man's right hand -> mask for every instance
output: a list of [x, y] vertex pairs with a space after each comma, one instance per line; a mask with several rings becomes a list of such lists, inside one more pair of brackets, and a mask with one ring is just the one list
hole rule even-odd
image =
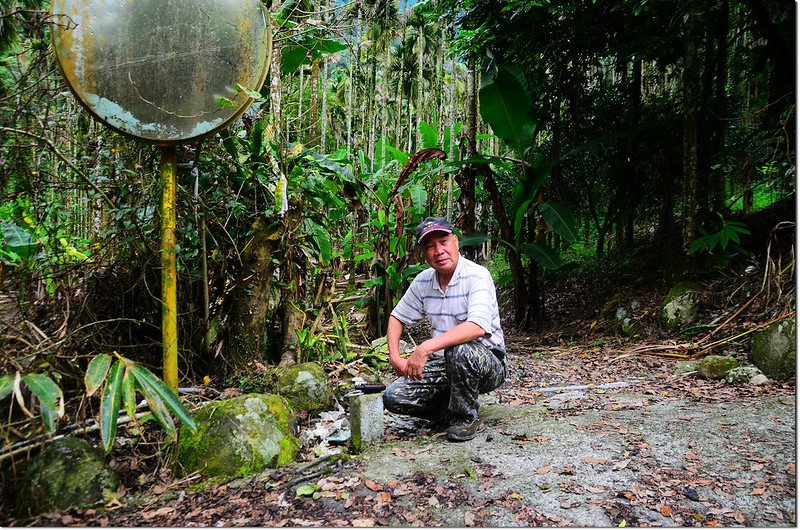
[[404, 358], [399, 356], [390, 356], [390, 362], [394, 369], [397, 375], [402, 376], [406, 376], [408, 364], [408, 360]]

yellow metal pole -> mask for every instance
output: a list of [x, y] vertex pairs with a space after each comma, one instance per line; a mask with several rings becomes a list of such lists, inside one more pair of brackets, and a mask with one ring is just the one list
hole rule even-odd
[[161, 255], [162, 277], [161, 293], [162, 297], [162, 336], [163, 358], [163, 374], [164, 382], [178, 395], [178, 360], [177, 337], [177, 279], [175, 234], [176, 220], [176, 146], [162, 146], [161, 153], [162, 200], [162, 244]]

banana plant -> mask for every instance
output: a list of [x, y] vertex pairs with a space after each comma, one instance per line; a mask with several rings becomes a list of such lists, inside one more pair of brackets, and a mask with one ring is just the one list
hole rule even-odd
[[[540, 190], [552, 173], [554, 162], [544, 155], [536, 155], [535, 142], [538, 126], [534, 113], [533, 102], [524, 78], [513, 66], [500, 64], [490, 56], [489, 66], [482, 72], [479, 96], [481, 118], [491, 127], [492, 131], [514, 154], [516, 158], [511, 165], [505, 157], [479, 156], [457, 162], [452, 165], [476, 164], [483, 172], [485, 186], [491, 198], [500, 229], [500, 241], [509, 249], [508, 258], [514, 285], [517, 311], [515, 318], [518, 323], [541, 316], [537, 269], [555, 269], [561, 265], [558, 252], [541, 241], [531, 240], [527, 237], [526, 222], [535, 206], [548, 228], [573, 243], [578, 237], [573, 213], [566, 205], [553, 201], [543, 201]], [[513, 177], [513, 186], [509, 201], [503, 198], [510, 194], [501, 192], [493, 167]], [[490, 237], [477, 234], [462, 242], [464, 246], [481, 243]], [[527, 280], [521, 257], [526, 256], [532, 259]]]
[[25, 400], [22, 390], [23, 385], [29, 389], [38, 402], [44, 427], [47, 433], [53, 433], [56, 429], [57, 419], [63, 417], [65, 412], [63, 392], [55, 382], [48, 375], [35, 373], [23, 375], [17, 372], [13, 375], [9, 374], [0, 376], [0, 401], [12, 394], [24, 414], [30, 418], [34, 418], [35, 414], [26, 407]]
[[171, 415], [172, 412], [189, 430], [195, 431], [196, 427], [191, 414], [176, 395], [165, 383], [144, 367], [113, 352], [113, 356], [109, 354], [99, 354], [90, 361], [84, 379], [87, 396], [92, 396], [102, 387], [99, 422], [100, 432], [105, 451], [110, 452], [116, 438], [117, 426], [121, 405], [130, 418], [135, 418], [137, 405], [136, 398], [137, 390], [143, 395], [153, 416], [160, 425], [173, 437], [177, 434], [176, 425]]

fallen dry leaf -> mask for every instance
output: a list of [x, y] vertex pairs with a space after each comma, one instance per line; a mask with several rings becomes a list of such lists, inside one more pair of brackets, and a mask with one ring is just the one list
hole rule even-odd
[[666, 505], [662, 505], [660, 510], [661, 514], [665, 517], [671, 517], [673, 513], [671, 508], [670, 507]]
[[370, 479], [366, 479], [364, 482], [365, 486], [369, 489], [375, 492], [382, 491], [383, 489], [382, 485]]
[[364, 518], [366, 519], [354, 519], [351, 523], [353, 527], [374, 527], [376, 524], [374, 520], [369, 518]]
[[697, 455], [690, 451], [686, 453], [685, 453], [684, 457], [686, 460], [693, 461], [699, 461], [700, 459]]
[[472, 512], [466, 512], [464, 515], [464, 525], [467, 527], [471, 527], [475, 525], [475, 514]]
[[766, 491], [766, 488], [762, 487], [756, 487], [751, 491], [750, 495], [755, 496], [763, 495]]
[[537, 474], [540, 475], [544, 475], [550, 473], [551, 469], [551, 467], [550, 466], [546, 466], [537, 470]]
[[582, 462], [593, 464], [607, 464], [611, 462], [607, 459], [594, 457], [586, 457], [582, 458]]
[[612, 468], [614, 470], [620, 470], [626, 468], [630, 462], [630, 459], [626, 459], [621, 461], [614, 464]]

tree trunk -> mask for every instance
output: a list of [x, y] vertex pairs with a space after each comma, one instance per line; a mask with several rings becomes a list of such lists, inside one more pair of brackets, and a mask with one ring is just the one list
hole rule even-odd
[[[462, 167], [455, 177], [461, 193], [458, 200], [458, 211], [455, 223], [462, 231], [466, 235], [474, 233], [476, 229], [476, 200], [475, 196], [476, 172], [474, 166], [468, 165]], [[469, 69], [467, 87], [467, 124], [464, 132], [463, 157], [468, 158], [475, 155], [476, 149], [478, 98], [478, 85], [476, 81], [477, 75], [475, 61], [471, 60], [469, 64]], [[465, 255], [470, 259], [475, 259], [476, 250], [465, 251]]]
[[698, 75], [698, 52], [697, 48], [699, 36], [697, 14], [694, 10], [696, 3], [686, 0], [681, 3], [685, 16], [685, 39], [683, 72], [682, 76], [683, 82], [683, 177], [684, 181], [683, 198], [683, 224], [682, 243], [685, 251], [696, 237], [697, 229], [698, 137], [699, 80]]
[[257, 224], [254, 228], [254, 234], [248, 242], [241, 254], [242, 268], [238, 275], [239, 279], [234, 291], [234, 300], [230, 318], [227, 353], [225, 358], [233, 372], [246, 369], [247, 364], [253, 361], [264, 361], [267, 350], [267, 324], [270, 320], [270, 299], [272, 291], [272, 280], [275, 269], [273, 257], [277, 249], [281, 231], [280, 225], [261, 226]]

